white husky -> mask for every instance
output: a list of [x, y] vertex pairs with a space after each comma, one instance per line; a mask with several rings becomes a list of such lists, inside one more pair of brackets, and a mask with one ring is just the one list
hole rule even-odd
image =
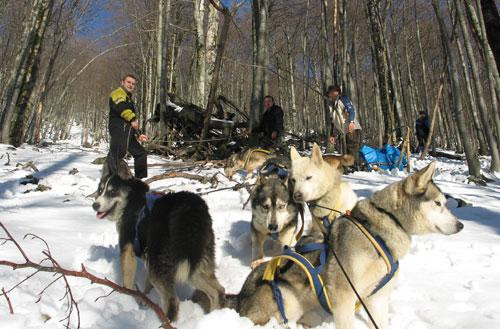
[[336, 162], [327, 163], [323, 159], [320, 148], [317, 144], [314, 144], [311, 158], [307, 157], [301, 157], [294, 147], [291, 148], [291, 170], [290, 181], [293, 186], [293, 197], [296, 202], [306, 202], [310, 208], [313, 218], [313, 223], [312, 230], [319, 230], [326, 234], [326, 232], [322, 222], [323, 217], [329, 217], [330, 221], [353, 208], [357, 201], [357, 197], [348, 183], [341, 180], [344, 162], [350, 160], [345, 157], [339, 157]]

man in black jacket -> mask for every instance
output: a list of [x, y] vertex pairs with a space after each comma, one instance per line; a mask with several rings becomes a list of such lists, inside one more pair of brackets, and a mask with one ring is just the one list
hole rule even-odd
[[251, 133], [256, 134], [261, 134], [261, 138], [259, 138], [261, 146], [269, 146], [279, 144], [279, 141], [284, 128], [283, 125], [283, 119], [284, 115], [283, 111], [280, 106], [274, 104], [274, 98], [269, 95], [264, 97], [263, 103], [265, 110], [260, 121], [260, 125], [253, 129], [252, 129]]
[[147, 136], [140, 133], [138, 120], [136, 116], [134, 103], [132, 99], [132, 93], [135, 89], [136, 79], [133, 75], [128, 74], [123, 77], [120, 87], [111, 92], [109, 100], [109, 121], [108, 128], [111, 138], [109, 152], [107, 158], [108, 167], [111, 173], [117, 172], [117, 165], [120, 160], [125, 157], [127, 150], [134, 158], [135, 177], [139, 178], [143, 178], [147, 177], [147, 155], [145, 150], [138, 141], [147, 141]]
[[419, 152], [423, 152], [430, 130], [430, 123], [428, 114], [424, 111], [420, 111], [419, 113], [419, 117], [417, 118], [415, 126], [417, 139], [418, 141], [418, 148]]

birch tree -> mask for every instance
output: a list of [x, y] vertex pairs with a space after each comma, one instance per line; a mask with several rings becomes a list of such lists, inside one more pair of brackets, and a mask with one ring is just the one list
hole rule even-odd
[[[3, 143], [11, 143], [17, 146], [21, 144], [24, 133], [24, 127], [28, 103], [33, 92], [38, 75], [39, 66], [42, 46], [45, 35], [46, 28], [49, 22], [51, 12], [54, 4], [54, 0], [34, 0], [29, 18], [25, 23], [24, 30], [20, 44], [20, 48], [15, 60], [1, 106], [2, 114], [0, 120], [1, 132], [0, 141]], [[13, 119], [15, 122], [15, 129], [12, 130]]]

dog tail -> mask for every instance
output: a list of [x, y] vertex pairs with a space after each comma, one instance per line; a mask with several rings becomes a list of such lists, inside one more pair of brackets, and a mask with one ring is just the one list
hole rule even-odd
[[238, 299], [238, 295], [234, 294], [226, 294], [225, 297], [225, 307], [228, 308], [238, 311], [239, 306]]

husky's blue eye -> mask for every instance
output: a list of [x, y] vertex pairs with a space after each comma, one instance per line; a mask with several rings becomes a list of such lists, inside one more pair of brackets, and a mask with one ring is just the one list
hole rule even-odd
[[435, 204], [439, 207], [441, 207], [442, 203], [439, 201], [435, 201]]

